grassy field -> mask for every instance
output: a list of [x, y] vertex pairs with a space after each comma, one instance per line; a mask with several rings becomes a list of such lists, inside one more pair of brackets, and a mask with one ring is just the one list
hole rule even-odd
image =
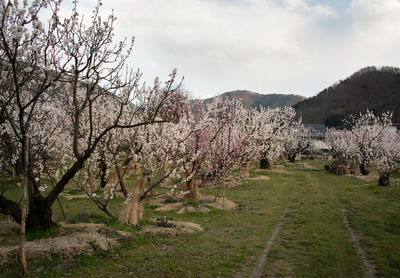
[[[253, 167], [252, 176], [266, 175], [272, 180], [247, 180], [237, 187], [226, 191], [226, 197], [238, 203], [240, 209], [230, 212], [212, 209], [211, 213], [189, 212], [179, 215], [173, 212], [156, 212], [153, 206], [145, 205], [145, 223], [150, 217], [168, 216], [175, 220], [191, 221], [202, 225], [206, 232], [174, 237], [161, 235], [146, 237], [134, 234], [141, 228], [129, 228], [109, 221], [86, 199], [68, 201], [61, 198], [69, 222], [95, 222], [104, 223], [113, 228], [133, 232], [133, 239], [125, 242], [121, 246], [105, 252], [100, 250], [94, 256], [84, 255], [76, 256], [73, 260], [65, 261], [53, 258], [28, 263], [30, 273], [28, 277], [218, 277], [248, 277], [254, 268], [259, 257], [286, 207], [288, 211], [283, 227], [270, 252], [264, 272], [264, 277], [363, 277], [362, 262], [349, 240], [349, 236], [344, 227], [341, 209], [345, 209], [352, 227], [360, 238], [361, 245], [367, 253], [369, 259], [376, 265], [378, 277], [400, 277], [400, 186], [394, 182], [386, 187], [377, 187], [377, 181], [366, 181], [353, 177], [339, 176], [322, 171], [309, 171], [323, 169], [323, 161], [307, 161], [309, 168], [288, 164], [272, 170], [257, 170]], [[19, 277], [19, 265], [0, 266], [0, 277]], [[113, 210], [118, 211], [121, 206], [121, 198], [113, 201]], [[213, 195], [212, 190], [202, 190], [202, 195]], [[54, 209], [61, 220], [61, 214], [56, 203]]]

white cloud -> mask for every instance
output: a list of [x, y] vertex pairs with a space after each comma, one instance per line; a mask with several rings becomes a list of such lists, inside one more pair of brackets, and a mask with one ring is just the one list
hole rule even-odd
[[309, 4], [309, 3], [304, 0], [282, 0], [285, 5], [286, 8], [290, 10], [302, 11], [316, 15], [321, 16], [326, 16], [333, 17], [337, 16], [337, 14], [335, 10], [334, 10], [329, 6], [320, 4], [314, 5]]
[[[279, 85], [268, 86], [267, 82], [278, 82], [269, 72], [271, 68], [286, 68], [292, 64], [302, 60], [303, 50], [298, 45], [297, 40], [301, 35], [302, 31], [309, 23], [309, 18], [304, 19], [293, 11], [289, 11], [283, 8], [281, 4], [273, 1], [215, 1], [207, 0], [163, 1], [150, 0], [146, 1], [131, 1], [128, 8], [115, 11], [121, 20], [118, 26], [126, 35], [130, 31], [137, 36], [137, 47], [134, 60], [138, 62], [145, 73], [149, 72], [158, 75], [166, 74], [167, 68], [176, 66], [186, 77], [186, 87], [196, 92], [212, 94], [235, 88], [248, 88], [262, 92], [268, 92], [272, 90], [278, 90]], [[151, 58], [151, 69], [141, 57]], [[116, 6], [123, 6], [122, 2], [117, 2]]]
[[373, 39], [374, 41], [386, 43], [391, 41], [400, 39], [400, 0], [353, 0], [349, 10], [353, 18], [353, 25], [357, 35], [362, 36], [366, 39]]
[[[312, 95], [364, 66], [371, 65], [400, 65], [400, 57], [397, 53], [400, 46], [400, 0], [353, 0], [347, 10], [338, 10], [317, 0], [137, 0], [105, 0], [103, 10], [104, 14], [114, 9], [118, 20], [115, 27], [118, 39], [124, 36], [136, 36], [136, 45], [130, 62], [132, 67], [138, 67], [144, 72], [144, 79], [150, 82], [157, 74], [162, 79], [168, 77], [169, 72], [177, 66], [179, 73], [185, 76], [185, 87], [203, 97], [234, 89], [247, 89], [263, 93], [296, 93]], [[83, 1], [79, 5], [85, 14], [89, 13], [86, 7], [95, 5], [93, 0]]]

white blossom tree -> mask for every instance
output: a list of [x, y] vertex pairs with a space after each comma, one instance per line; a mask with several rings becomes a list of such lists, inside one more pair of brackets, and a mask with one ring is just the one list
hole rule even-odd
[[357, 153], [357, 160], [360, 166], [360, 170], [363, 175], [367, 175], [369, 172], [368, 167], [370, 167], [373, 163], [374, 158], [376, 149], [382, 144], [382, 139], [386, 137], [392, 126], [391, 119], [393, 114], [389, 112], [384, 113], [380, 116], [375, 116], [373, 112], [367, 110], [367, 112], [358, 116], [353, 116], [349, 118], [346, 122], [351, 128], [350, 130], [354, 137], [356, 144], [358, 148]]
[[346, 161], [355, 161], [360, 165], [360, 169], [364, 175], [368, 173], [367, 167], [374, 166], [380, 171], [379, 185], [388, 185], [390, 174], [400, 168], [400, 136], [398, 131], [391, 125], [391, 113], [387, 112], [378, 117], [371, 112], [367, 111], [365, 114], [361, 114], [357, 117], [351, 117], [347, 123], [352, 125], [350, 130], [340, 130], [330, 129], [327, 134], [326, 141], [337, 156]]
[[290, 162], [294, 162], [297, 154], [301, 153], [311, 148], [312, 144], [311, 131], [298, 121], [299, 122], [293, 122], [288, 128], [283, 131], [285, 153]]
[[343, 160], [348, 161], [357, 161], [359, 156], [358, 155], [358, 146], [356, 142], [356, 139], [353, 133], [347, 130], [337, 130], [333, 128], [328, 129], [326, 136], [325, 141], [335, 155], [337, 157]]
[[140, 136], [141, 144], [140, 151], [137, 152], [133, 160], [138, 166], [140, 170], [140, 176], [128, 193], [119, 217], [120, 221], [124, 224], [138, 225], [143, 217], [143, 201], [148, 197], [168, 178], [177, 179], [181, 176], [183, 171], [182, 166], [182, 153], [185, 153], [185, 143], [190, 136], [192, 131], [186, 128], [188, 127], [181, 124], [185, 116], [179, 121], [175, 122], [149, 125], [146, 129], [142, 128]]
[[380, 186], [384, 186], [388, 185], [390, 181], [389, 179], [391, 174], [396, 171], [400, 169], [400, 136], [399, 131], [392, 128], [386, 132], [383, 138], [381, 138], [381, 144], [374, 150], [375, 154], [373, 158], [373, 163], [377, 168], [380, 172], [379, 183]]
[[284, 132], [294, 120], [295, 114], [295, 110], [290, 107], [281, 107], [272, 109], [270, 108], [266, 109], [261, 107], [257, 117], [257, 129], [254, 138], [255, 139], [259, 150], [260, 162], [260, 168], [269, 168], [272, 161], [280, 157], [284, 151]]
[[[29, 4], [25, 1], [22, 5], [15, 1], [1, 2], [0, 54], [4, 58], [0, 66], [2, 74], [1, 85], [1, 113], [2, 147], [8, 146], [10, 141], [15, 144], [8, 150], [1, 149], [6, 155], [2, 162], [22, 167], [29, 195], [29, 212], [27, 216], [27, 227], [48, 229], [52, 223], [52, 205], [66, 186], [84, 166], [110, 132], [116, 129], [131, 129], [150, 124], [176, 120], [179, 98], [178, 85], [175, 84], [176, 70], [171, 73], [170, 78], [161, 89], [161, 83], [157, 78], [153, 87], [140, 86], [140, 73], [126, 69], [126, 61], [130, 54], [133, 46], [133, 41], [114, 43], [113, 25], [115, 18], [112, 14], [103, 21], [99, 14], [100, 2], [96, 7], [88, 24], [79, 16], [76, 2], [70, 18], [61, 19], [58, 14], [59, 2], [38, 0]], [[41, 174], [48, 165], [61, 165], [62, 172], [47, 196], [42, 196], [41, 185]], [[8, 199], [2, 194], [0, 198], [0, 208], [1, 212], [12, 216], [17, 222], [21, 222], [21, 209], [17, 203]], [[52, 4], [52, 13], [47, 27], [43, 27], [37, 16], [40, 10]], [[47, 159], [37, 160], [33, 158], [40, 156]], [[62, 151], [62, 155], [50, 150]]]

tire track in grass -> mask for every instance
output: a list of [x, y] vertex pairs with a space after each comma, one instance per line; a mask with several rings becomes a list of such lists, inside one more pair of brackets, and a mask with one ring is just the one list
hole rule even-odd
[[375, 278], [376, 276], [376, 268], [374, 264], [369, 260], [368, 259], [366, 251], [361, 246], [359, 237], [357, 235], [350, 225], [350, 223], [347, 217], [347, 214], [345, 209], [340, 209], [342, 213], [343, 217], [343, 221], [345, 225], [346, 230], [349, 232], [350, 240], [354, 246], [358, 254], [362, 261], [364, 267], [363, 270], [366, 278]]
[[266, 247], [263, 252], [259, 258], [257, 262], [257, 264], [250, 276], [252, 278], [260, 278], [262, 275], [267, 261], [268, 255], [274, 243], [282, 228], [284, 223], [284, 219], [286, 216], [288, 212], [288, 207], [286, 207], [282, 215], [281, 215], [279, 223], [276, 226], [271, 236], [271, 237], [267, 243]]

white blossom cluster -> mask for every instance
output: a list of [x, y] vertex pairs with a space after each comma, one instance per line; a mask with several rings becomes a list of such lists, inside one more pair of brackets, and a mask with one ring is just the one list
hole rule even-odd
[[400, 168], [400, 135], [398, 130], [391, 123], [392, 114], [388, 112], [384, 113], [380, 116], [376, 116], [373, 112], [367, 111], [366, 113], [351, 117], [347, 122], [350, 130], [341, 130], [329, 129], [327, 135], [326, 142], [340, 158], [351, 161], [356, 161], [360, 166], [365, 167], [375, 166], [381, 172], [381, 176], [388, 176], [394, 171]]
[[293, 162], [296, 155], [312, 148], [313, 146], [312, 141], [311, 130], [305, 127], [301, 124], [300, 120], [294, 122], [290, 124], [288, 128], [283, 131], [285, 153], [289, 159]]

